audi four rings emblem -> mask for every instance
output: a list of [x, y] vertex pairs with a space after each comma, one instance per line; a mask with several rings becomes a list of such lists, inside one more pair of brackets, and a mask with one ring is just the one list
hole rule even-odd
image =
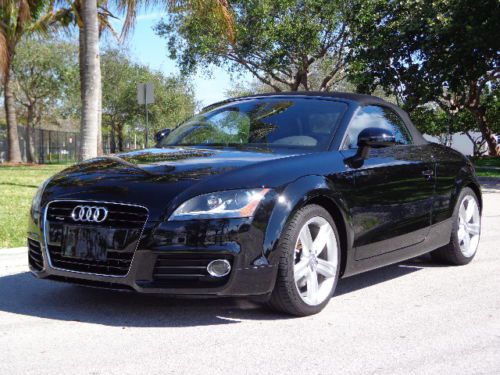
[[73, 210], [71, 214], [72, 219], [77, 222], [90, 222], [101, 223], [107, 218], [108, 214], [108, 209], [104, 207], [91, 206], [81, 205], [77, 205]]

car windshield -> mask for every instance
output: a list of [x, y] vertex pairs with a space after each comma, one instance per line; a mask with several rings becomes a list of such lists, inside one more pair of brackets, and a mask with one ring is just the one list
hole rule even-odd
[[244, 146], [267, 147], [296, 147], [314, 150], [326, 150], [330, 143], [336, 125], [347, 108], [346, 104], [330, 100], [314, 98], [257, 98], [234, 102], [206, 110], [180, 125], [159, 143], [158, 147], [175, 146]]

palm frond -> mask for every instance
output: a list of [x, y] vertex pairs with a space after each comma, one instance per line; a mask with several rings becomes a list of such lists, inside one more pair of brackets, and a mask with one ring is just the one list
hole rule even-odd
[[17, 19], [18, 19], [17, 23], [17, 27], [24, 27], [24, 26], [31, 18], [31, 10], [30, 5], [28, 0], [20, 0], [18, 5], [19, 7]]
[[211, 14], [221, 21], [225, 26], [226, 35], [231, 42], [234, 42], [234, 17], [228, 0], [116, 0], [116, 8], [120, 14], [125, 14], [124, 24], [122, 30], [121, 37], [125, 38], [134, 27], [138, 11], [142, 7], [145, 9], [164, 6], [167, 11], [176, 12], [188, 10], [201, 17]]
[[226, 36], [231, 43], [234, 43], [235, 39], [234, 20], [234, 16], [230, 4], [228, 0], [168, 0], [168, 7], [172, 13], [187, 11], [192, 11], [196, 17], [205, 17], [209, 14], [219, 20], [221, 24], [225, 24], [225, 32]]

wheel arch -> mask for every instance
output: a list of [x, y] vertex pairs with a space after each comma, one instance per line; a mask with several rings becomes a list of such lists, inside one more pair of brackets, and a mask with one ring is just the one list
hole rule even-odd
[[335, 183], [322, 176], [305, 176], [291, 183], [284, 189], [280, 193], [283, 203], [277, 203], [271, 215], [266, 232], [264, 243], [264, 254], [273, 264], [277, 259], [277, 251], [279, 239], [286, 226], [295, 213], [303, 207], [310, 204], [316, 204], [324, 208], [331, 215], [335, 222], [339, 235], [341, 254], [341, 263], [340, 276], [345, 271], [348, 260], [348, 250], [352, 244], [352, 233], [348, 211], [345, 201], [337, 188]]
[[317, 195], [305, 202], [305, 203], [302, 207], [306, 205], [315, 204], [320, 206], [324, 208], [332, 217], [335, 223], [339, 235], [339, 239], [341, 252], [341, 261], [340, 276], [342, 276], [346, 268], [347, 258], [347, 250], [348, 246], [347, 241], [347, 228], [346, 224], [345, 219], [340, 209], [333, 199], [330, 197], [322, 195]]
[[479, 184], [478, 184], [474, 182], [470, 182], [463, 187], [467, 187], [474, 191], [478, 199], [480, 213], [482, 213], [483, 207], [482, 193]]

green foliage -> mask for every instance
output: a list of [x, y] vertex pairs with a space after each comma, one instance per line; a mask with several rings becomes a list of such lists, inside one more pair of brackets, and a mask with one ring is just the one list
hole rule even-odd
[[[329, 89], [342, 75], [348, 53], [347, 44], [349, 34], [344, 21], [345, 13], [348, 8], [346, 1], [334, 0], [237, 0], [230, 1], [235, 19], [234, 42], [228, 39], [224, 32], [226, 26], [208, 13], [204, 17], [185, 8], [173, 13], [165, 20], [159, 23], [156, 28], [158, 34], [167, 39], [171, 58], [177, 59], [183, 73], [192, 73], [200, 67], [206, 68], [211, 65], [222, 66], [231, 71], [246, 71], [251, 73], [259, 80], [279, 92], [285, 88], [291, 90]], [[310, 79], [316, 74], [316, 83]]]
[[385, 0], [367, 0], [358, 4], [356, 11], [357, 16], [350, 21], [357, 35], [353, 43], [355, 53], [351, 69], [361, 91], [370, 91], [378, 84], [389, 90], [399, 92], [410, 107], [445, 96], [446, 92], [455, 93], [463, 93], [469, 89], [469, 83], [481, 80], [493, 69], [499, 65], [498, 52], [500, 48], [497, 22], [500, 17], [500, 3], [495, 0], [427, 0], [414, 1], [406, 0], [391, 1]]
[[[489, 87], [496, 85], [500, 76], [500, 38], [498, 24], [500, 17], [500, 3], [496, 0], [425, 0], [413, 1], [367, 0], [356, 4], [355, 11], [356, 16], [349, 21], [355, 36], [351, 45], [354, 52], [350, 65], [350, 77], [360, 92], [370, 92], [379, 86], [399, 97], [408, 111], [412, 112], [421, 105], [438, 105], [448, 115], [439, 115], [433, 120], [435, 127], [439, 123], [449, 127], [448, 122], [439, 117], [453, 117], [456, 124], [452, 125], [464, 132], [470, 130], [471, 122], [475, 122], [475, 128], [480, 130], [488, 144], [491, 154], [495, 154], [496, 142], [491, 130], [495, 125], [482, 102]], [[421, 110], [416, 110], [416, 116], [424, 116]]]
[[118, 149], [124, 148], [120, 143], [123, 139], [124, 132], [138, 132], [142, 137], [145, 121], [145, 107], [137, 104], [137, 83], [151, 82], [154, 86], [155, 103], [148, 106], [150, 122], [150, 133], [166, 128], [172, 128], [194, 113], [196, 105], [192, 88], [183, 78], [174, 76], [166, 76], [145, 66], [132, 62], [126, 52], [118, 49], [108, 49], [101, 56], [103, 84], [103, 120], [104, 130], [118, 139]]
[[78, 74], [78, 52], [76, 47], [68, 42], [49, 37], [43, 39], [38, 37], [24, 39], [18, 46], [16, 56], [12, 68], [16, 84], [15, 88], [17, 102], [27, 109], [32, 110], [37, 122], [41, 121], [42, 117], [52, 116], [56, 117], [64, 113], [64, 109], [67, 98], [73, 95]]
[[471, 114], [467, 112], [460, 112], [454, 115], [447, 112], [438, 107], [425, 106], [421, 106], [414, 109], [411, 113], [411, 117], [413, 122], [420, 131], [424, 134], [428, 134], [434, 136], [439, 136], [445, 134], [452, 134], [460, 132], [475, 131], [476, 127], [475, 121]]

